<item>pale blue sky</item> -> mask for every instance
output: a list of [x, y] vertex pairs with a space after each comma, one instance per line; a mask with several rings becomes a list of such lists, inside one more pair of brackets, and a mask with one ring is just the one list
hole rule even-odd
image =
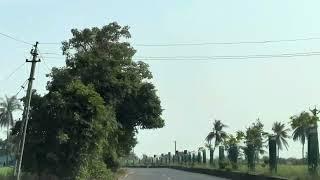
[[[89, 1], [80, 0], [76, 1], [44, 1], [0, 0], [0, 32], [6, 33], [29, 42], [58, 42], [70, 38], [70, 29], [96, 26], [100, 27], [115, 20], [122, 25], [130, 25], [132, 36], [131, 42], [152, 44], [157, 43], [181, 43], [251, 41], [289, 39], [316, 37], [320, 37], [319, 11], [320, 1], [268, 0], [244, 0], [240, 1], [232, 0], [217, 1], [211, 0], [196, 0], [174, 1], [170, 0], [152, 1], [148, 0], [140, 1], [97, 1], [93, 0]], [[177, 140], [179, 150], [187, 149], [195, 150], [204, 144], [204, 138], [210, 129], [213, 119], [220, 119], [230, 127], [225, 131], [232, 132], [239, 130], [243, 130], [258, 117], [265, 123], [266, 130], [271, 130], [271, 126], [274, 121], [288, 122], [290, 116], [298, 113], [320, 103], [320, 86], [318, 82], [320, 61], [318, 56], [306, 57], [240, 60], [194, 61], [155, 61], [149, 62], [164, 110], [163, 116], [166, 120], [166, 127], [162, 129], [140, 131], [138, 138], [139, 143], [135, 149], [136, 153], [140, 154], [145, 153], [149, 155], [172, 151], [174, 146], [173, 141]], [[135, 47], [138, 51], [137, 56], [206, 56], [229, 55], [273, 54], [320, 51], [319, 40], [288, 42], [265, 44], [218, 45], [182, 47]], [[25, 57], [29, 57], [30, 46], [16, 42], [0, 36], [1, 61], [0, 72], [0, 97], [5, 94], [12, 95], [17, 92], [20, 85], [27, 79], [29, 64], [18, 70], [10, 79], [5, 78], [15, 69], [24, 62]], [[35, 88], [40, 92], [44, 94], [46, 81], [45, 74], [49, 72], [44, 62], [38, 64], [36, 75]], [[286, 157], [293, 156], [301, 157], [301, 146], [298, 142], [294, 143], [290, 142], [290, 149], [279, 154]], [[40, 45], [41, 52], [60, 52], [60, 45]], [[44, 59], [48, 66], [60, 66], [64, 64], [63, 60], [53, 59]]]

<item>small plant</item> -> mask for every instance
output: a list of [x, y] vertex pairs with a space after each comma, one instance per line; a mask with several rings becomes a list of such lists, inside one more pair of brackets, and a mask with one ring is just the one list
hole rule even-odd
[[219, 168], [222, 169], [226, 169], [227, 167], [230, 168], [229, 163], [229, 161], [225, 160], [221, 160], [223, 161], [219, 161]]

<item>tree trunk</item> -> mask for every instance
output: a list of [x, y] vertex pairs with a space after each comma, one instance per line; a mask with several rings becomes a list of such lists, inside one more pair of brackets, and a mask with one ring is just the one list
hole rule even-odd
[[213, 151], [213, 164], [215, 167], [214, 158], [214, 154], [216, 146], [214, 146]]
[[302, 143], [302, 158], [304, 162], [304, 143]]
[[280, 150], [278, 145], [278, 149], [277, 147], [278, 150], [277, 155], [277, 161], [279, 164], [279, 150]]
[[9, 145], [8, 147], [9, 143], [9, 138], [8, 140], [9, 136], [9, 124], [8, 122], [7, 129], [7, 136], [6, 149], [6, 156], [7, 154], [6, 159], [6, 166], [8, 166], [8, 160], [9, 162], [8, 156], [9, 158], [9, 150], [8, 149]]

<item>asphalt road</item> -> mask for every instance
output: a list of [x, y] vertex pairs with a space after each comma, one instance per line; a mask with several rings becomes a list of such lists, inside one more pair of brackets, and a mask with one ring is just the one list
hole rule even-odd
[[128, 169], [127, 170], [127, 175], [123, 178], [120, 180], [228, 180], [226, 179], [212, 176], [201, 174], [182, 171], [164, 168], [130, 168]]

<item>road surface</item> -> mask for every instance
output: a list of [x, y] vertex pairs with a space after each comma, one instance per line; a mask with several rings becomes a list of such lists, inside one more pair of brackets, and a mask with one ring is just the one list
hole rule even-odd
[[202, 174], [186, 172], [187, 171], [181, 171], [172, 169], [162, 168], [128, 168], [127, 171], [127, 175], [123, 178], [120, 180], [227, 180], [227, 179], [211, 176]]

